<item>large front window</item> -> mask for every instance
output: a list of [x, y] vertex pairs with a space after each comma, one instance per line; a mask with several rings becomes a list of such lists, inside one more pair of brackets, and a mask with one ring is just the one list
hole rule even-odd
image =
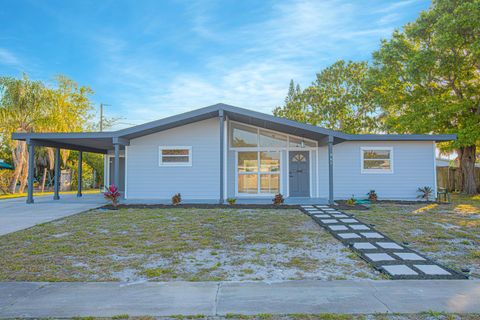
[[238, 180], [238, 194], [276, 194], [280, 192], [280, 151], [255, 151], [251, 152], [247, 151], [245, 152], [238, 152], [237, 160]]

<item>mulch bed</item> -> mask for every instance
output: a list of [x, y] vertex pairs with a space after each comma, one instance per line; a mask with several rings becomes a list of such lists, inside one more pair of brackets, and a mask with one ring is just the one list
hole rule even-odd
[[[300, 209], [300, 205], [290, 205], [284, 204], [280, 205], [266, 204], [237, 204], [233, 205], [223, 204], [181, 204], [177, 205], [165, 204], [120, 204], [116, 207], [119, 209], [123, 208], [142, 209], [151, 209], [186, 208], [209, 209], [221, 208], [224, 209]], [[114, 210], [116, 209], [111, 205], [106, 205], [100, 208]]]

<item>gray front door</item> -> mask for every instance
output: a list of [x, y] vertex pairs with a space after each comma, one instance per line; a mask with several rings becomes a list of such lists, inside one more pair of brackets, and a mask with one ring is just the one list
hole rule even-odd
[[309, 151], [289, 151], [289, 195], [292, 197], [310, 197], [310, 188], [309, 157]]

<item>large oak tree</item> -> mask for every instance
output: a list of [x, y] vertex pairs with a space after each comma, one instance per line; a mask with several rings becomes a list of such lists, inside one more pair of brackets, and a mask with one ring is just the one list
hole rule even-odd
[[469, 195], [477, 192], [474, 176], [474, 166], [476, 158], [476, 145], [480, 139], [480, 0], [434, 0], [431, 9], [421, 13], [416, 21], [405, 26], [402, 30], [394, 32], [391, 39], [383, 41], [380, 49], [373, 54], [372, 80], [377, 102], [382, 106], [384, 126], [389, 132], [406, 133], [458, 133], [458, 140], [440, 147], [457, 151], [463, 178], [463, 191]]

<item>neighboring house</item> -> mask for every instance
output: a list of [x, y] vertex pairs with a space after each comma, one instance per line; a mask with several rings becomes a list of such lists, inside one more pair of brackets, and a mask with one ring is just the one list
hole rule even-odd
[[218, 104], [189, 112], [114, 132], [78, 133], [14, 133], [12, 139], [27, 140], [32, 151], [34, 146], [46, 146], [101, 153], [105, 153], [105, 181], [119, 186], [127, 199], [144, 199], [169, 200], [174, 193], [180, 192], [184, 200], [218, 202], [230, 197], [250, 199], [271, 199], [274, 194], [281, 193], [287, 198], [330, 200], [352, 197], [363, 198], [369, 190], [375, 189], [380, 199], [415, 199], [417, 188], [421, 186], [430, 186], [436, 190], [435, 142], [457, 139], [455, 135], [402, 135], [348, 134], [224, 104]]

